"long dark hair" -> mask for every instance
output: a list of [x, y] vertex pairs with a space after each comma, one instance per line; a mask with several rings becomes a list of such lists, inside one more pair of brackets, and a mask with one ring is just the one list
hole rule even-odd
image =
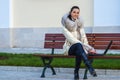
[[71, 21], [72, 20], [71, 15], [71, 11], [72, 13], [73, 9], [79, 9], [80, 10], [78, 6], [73, 6], [70, 10], [68, 17]]

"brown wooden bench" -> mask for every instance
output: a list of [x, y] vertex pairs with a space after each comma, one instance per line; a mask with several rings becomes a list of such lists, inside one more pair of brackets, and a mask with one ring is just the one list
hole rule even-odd
[[[120, 56], [111, 56], [105, 55], [109, 49], [120, 50], [120, 32], [119, 34], [113, 33], [102, 33], [104, 34], [100, 33], [102, 34], [94, 33], [88, 33], [87, 36], [89, 44], [95, 48], [96, 49], [103, 49], [105, 50], [103, 54], [101, 55], [102, 54], [98, 55], [100, 54], [94, 55], [88, 55], [88, 57], [91, 63], [93, 62], [93, 59], [120, 59]], [[45, 35], [45, 39], [44, 48], [48, 48], [51, 49], [51, 54], [47, 55], [49, 54], [34, 54], [34, 56], [40, 57], [42, 59], [44, 66], [41, 77], [45, 77], [45, 71], [47, 68], [51, 68], [53, 75], [57, 74], [56, 73], [52, 65], [51, 64], [53, 60], [53, 58], [72, 58], [76, 56], [63, 55], [59, 54], [54, 54], [54, 49], [62, 49], [65, 39], [66, 38], [62, 35], [64, 34], [52, 33], [54, 34], [48, 33], [46, 34]], [[86, 68], [84, 75], [84, 79], [87, 79], [87, 73], [88, 69]]]

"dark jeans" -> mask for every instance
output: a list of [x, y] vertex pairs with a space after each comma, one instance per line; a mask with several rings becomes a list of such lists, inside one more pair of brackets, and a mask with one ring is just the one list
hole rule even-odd
[[75, 61], [75, 70], [78, 71], [79, 71], [79, 70], [82, 60], [85, 62], [85, 61], [89, 61], [88, 60], [87, 56], [84, 50], [82, 45], [79, 43], [75, 43], [77, 44], [73, 44], [70, 48], [68, 52], [69, 55], [75, 55], [76, 56]]

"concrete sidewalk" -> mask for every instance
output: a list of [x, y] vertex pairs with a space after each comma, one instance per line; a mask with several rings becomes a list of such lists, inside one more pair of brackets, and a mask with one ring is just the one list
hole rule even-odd
[[[74, 80], [73, 77], [73, 73], [74, 69], [72, 68], [55, 68], [57, 75], [52, 75], [50, 72], [52, 71], [49, 69], [47, 69], [46, 76], [45, 78], [40, 78], [41, 73], [42, 71], [42, 67], [24, 67], [8, 66], [0, 66], [0, 80]], [[89, 73], [88, 75], [88, 79], [86, 80], [120, 80], [120, 70], [108, 70], [100, 69], [96, 69], [96, 71], [98, 75], [98, 77], [92, 77]], [[84, 69], [81, 69], [79, 73], [80, 73], [80, 80], [84, 80], [82, 79], [83, 77]]]

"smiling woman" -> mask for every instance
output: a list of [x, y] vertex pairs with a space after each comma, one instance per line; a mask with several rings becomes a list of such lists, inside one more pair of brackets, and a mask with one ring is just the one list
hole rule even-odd
[[8, 28], [9, 26], [9, 0], [0, 0], [0, 28]]

